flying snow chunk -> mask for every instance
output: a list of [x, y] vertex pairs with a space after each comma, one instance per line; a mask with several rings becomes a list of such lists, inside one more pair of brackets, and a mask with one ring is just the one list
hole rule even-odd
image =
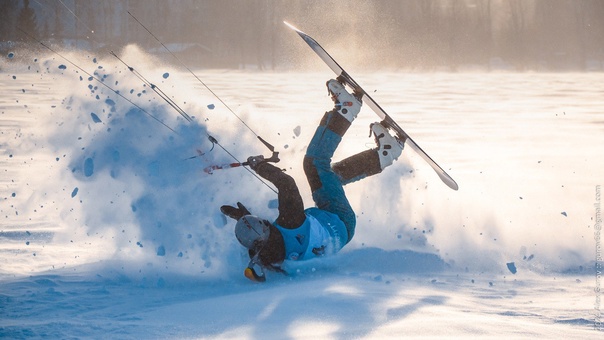
[[216, 107], [215, 106], [214, 104], [211, 104], [207, 105], [207, 108], [211, 110], [212, 110]]
[[561, 214], [566, 217], [567, 217], [567, 213], [565, 212], [561, 212]]
[[278, 199], [273, 199], [268, 202], [268, 208], [271, 209], [278, 209], [279, 206]]
[[165, 256], [166, 252], [165, 251], [165, 247], [163, 246], [159, 246], [157, 250], [157, 256]]
[[75, 187], [72, 192], [71, 195], [72, 198], [76, 196], [79, 190], [78, 187]]
[[84, 167], [84, 175], [87, 177], [89, 177], [93, 175], [94, 171], [94, 162], [92, 158], [88, 158], [85, 160]]
[[225, 216], [221, 213], [215, 213], [213, 217], [213, 223], [216, 228], [220, 228], [224, 227], [227, 223], [227, 220]]
[[7, 56], [9, 59], [13, 59], [15, 55], [14, 52], [9, 52]]
[[294, 131], [293, 131], [295, 136], [298, 137], [300, 136], [301, 128], [300, 126], [296, 126], [294, 129]]
[[516, 274], [517, 270], [514, 262], [506, 263], [507, 267], [512, 274]]
[[163, 78], [166, 79], [169, 77], [169, 73], [167, 72], [163, 74]]
[[64, 70], [67, 68], [66, 65], [62, 64], [58, 66], [59, 69]]
[[115, 105], [116, 105], [115, 101], [112, 101], [114, 100], [108, 98], [108, 99], [105, 100], [105, 103], [110, 106], [110, 112], [116, 112], [116, 108]]
[[91, 115], [93, 122], [98, 123], [102, 123], [101, 119], [93, 112], [91, 112]]

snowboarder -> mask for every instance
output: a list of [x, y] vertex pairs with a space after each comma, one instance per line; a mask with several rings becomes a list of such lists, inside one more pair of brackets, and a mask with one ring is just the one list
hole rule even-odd
[[[325, 113], [309, 145], [303, 162], [303, 166], [316, 207], [305, 209], [299, 190], [293, 178], [266, 161], [263, 156], [255, 156], [248, 158], [249, 167], [260, 176], [274, 184], [278, 191], [278, 217], [273, 223], [252, 214], [238, 201], [237, 207], [227, 205], [221, 206], [221, 212], [237, 221], [235, 228], [236, 239], [247, 249], [251, 260], [244, 276], [256, 281], [265, 281], [263, 268], [279, 271], [284, 260], [304, 260], [337, 252], [354, 237], [356, 222], [356, 216], [345, 195], [344, 185], [381, 172], [402, 154], [404, 143], [391, 136], [386, 127], [379, 123], [369, 125], [378, 147], [357, 154], [331, 165], [331, 159], [342, 138], [361, 109], [362, 102], [357, 93], [350, 94], [339, 81], [332, 79], [325, 83], [335, 105], [334, 109]], [[258, 275], [254, 268], [260, 268], [262, 274]]]

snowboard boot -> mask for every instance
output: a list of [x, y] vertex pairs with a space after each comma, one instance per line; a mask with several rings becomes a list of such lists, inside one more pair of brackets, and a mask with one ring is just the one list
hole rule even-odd
[[331, 79], [325, 83], [331, 96], [331, 97], [335, 104], [335, 108], [334, 110], [344, 117], [351, 123], [357, 116], [360, 110], [362, 104], [361, 100], [352, 94], [349, 93], [341, 83], [333, 79]]
[[404, 144], [400, 142], [389, 133], [388, 129], [381, 124], [381, 123], [371, 123], [370, 128], [373, 134], [378, 147], [377, 151], [379, 158], [380, 166], [382, 170], [393, 163], [401, 154], [403, 150]]

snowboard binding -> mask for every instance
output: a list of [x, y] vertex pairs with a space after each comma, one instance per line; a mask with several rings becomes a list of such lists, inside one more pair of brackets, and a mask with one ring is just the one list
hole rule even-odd
[[392, 136], [387, 127], [381, 122], [372, 123], [370, 126], [370, 136], [373, 134], [377, 147], [377, 151], [379, 158], [381, 170], [392, 164], [402, 153], [404, 146], [404, 142], [402, 142], [397, 138]]
[[336, 111], [351, 123], [357, 116], [360, 111], [362, 105], [362, 101], [359, 97], [354, 94], [350, 94], [346, 89], [344, 84], [337, 80], [331, 79], [326, 82], [328, 93], [335, 104], [335, 111]]
[[390, 120], [388, 116], [385, 119], [378, 123], [381, 125], [386, 128], [390, 131], [394, 133], [394, 137], [401, 146], [402, 147], [403, 147], [408, 137], [406, 134], [402, 134], [391, 122], [391, 118]]
[[342, 74], [337, 77], [336, 78], [337, 83], [338, 82], [343, 86], [347, 85], [348, 86], [353, 90], [352, 94], [357, 100], [362, 101], [363, 94], [363, 90], [357, 85], [355, 85], [352, 81], [351, 82], [349, 77], [347, 77]]

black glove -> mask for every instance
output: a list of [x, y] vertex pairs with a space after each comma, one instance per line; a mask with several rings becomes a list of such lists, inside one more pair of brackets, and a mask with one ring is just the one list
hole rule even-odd
[[260, 164], [265, 162], [265, 160], [264, 156], [260, 155], [258, 156], [252, 156], [247, 159], [247, 162], [250, 168], [255, 171]]
[[221, 212], [227, 216], [236, 220], [238, 220], [242, 217], [246, 215], [250, 215], [250, 213], [246, 207], [244, 206], [239, 202], [237, 202], [237, 204], [238, 208], [232, 207], [234, 206], [224, 205], [220, 208]]

